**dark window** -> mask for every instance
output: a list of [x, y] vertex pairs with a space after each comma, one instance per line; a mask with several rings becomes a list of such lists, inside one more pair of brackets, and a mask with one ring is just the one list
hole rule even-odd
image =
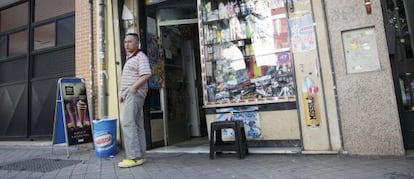
[[25, 80], [27, 76], [26, 67], [27, 69], [27, 63], [25, 59], [26, 58], [21, 58], [17, 59], [9, 61], [4, 61], [0, 62], [0, 84], [3, 83], [13, 82], [18, 81]]
[[3, 35], [4, 36], [0, 36], [0, 59], [3, 59], [7, 57], [7, 36]]
[[23, 54], [27, 53], [27, 42], [28, 44], [27, 35], [27, 30], [23, 30], [25, 31], [22, 31], [15, 33], [9, 35], [9, 51], [8, 55], [11, 56]]
[[74, 0], [36, 0], [35, 3], [35, 22], [58, 16], [69, 12], [73, 12], [74, 10]]
[[36, 50], [49, 47], [54, 47], [55, 45], [55, 23], [52, 23], [44, 25], [34, 28], [34, 50]]
[[57, 36], [57, 45], [63, 45], [67, 44], [74, 43], [75, 35], [75, 20], [73, 16], [72, 17], [66, 18], [58, 21], [57, 24], [58, 33]]
[[23, 4], [7, 9], [0, 11], [0, 32], [4, 32], [20, 26], [27, 25], [28, 21], [27, 16], [28, 18], [28, 3], [23, 3]]
[[70, 48], [68, 49], [60, 50], [58, 51], [41, 54], [34, 56], [33, 62], [32, 68], [33, 66], [32, 78], [48, 77], [65, 76], [69, 76], [74, 75], [75, 63], [74, 58], [75, 60], [75, 55], [74, 48]]

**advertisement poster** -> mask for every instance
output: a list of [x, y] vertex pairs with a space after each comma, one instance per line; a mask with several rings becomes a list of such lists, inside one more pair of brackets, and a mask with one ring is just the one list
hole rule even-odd
[[307, 127], [319, 127], [321, 124], [321, 114], [319, 102], [319, 89], [318, 87], [310, 75], [308, 75], [303, 79], [302, 84], [302, 104], [304, 108], [304, 111], [305, 123]]
[[288, 21], [291, 37], [292, 48], [293, 52], [304, 52], [316, 49], [316, 42], [315, 33], [313, 25], [313, 20], [311, 15], [303, 15], [305, 16], [294, 18], [292, 18]]
[[[245, 130], [247, 140], [248, 139], [260, 139], [262, 136], [262, 132], [260, 127], [259, 116], [258, 112], [254, 111], [243, 111], [245, 112], [241, 112], [227, 113], [217, 114], [216, 119], [216, 121], [228, 121], [239, 120], [243, 121]], [[222, 132], [222, 138], [227, 140], [230, 139], [234, 138], [234, 131], [231, 129], [223, 129]]]
[[91, 122], [92, 122], [89, 114], [88, 103], [86, 94], [86, 90], [85, 83], [80, 79], [72, 78], [74, 79], [64, 79], [60, 80], [60, 88], [62, 96], [63, 106], [63, 115], [67, 133], [68, 145], [75, 145], [84, 143], [88, 143], [93, 141], [92, 135]]
[[272, 0], [271, 7], [271, 15], [272, 23], [274, 31], [273, 35], [276, 51], [285, 51], [289, 50], [289, 40], [288, 23], [288, 19], [286, 14], [285, 1], [283, 0]]
[[152, 74], [150, 79], [148, 83], [149, 83], [149, 88], [152, 89], [159, 89], [161, 86], [163, 82], [164, 78], [164, 65], [163, 60], [164, 62], [164, 57], [163, 50], [159, 48], [158, 40], [155, 35], [151, 34], [147, 34], [147, 56], [148, 56]]
[[276, 65], [276, 56], [275, 54], [276, 50], [274, 45], [273, 30], [272, 20], [269, 18], [260, 19], [252, 15], [248, 15], [250, 16], [246, 17], [249, 24], [254, 24], [254, 32], [251, 37], [252, 43], [252, 48], [255, 55], [257, 66], [272, 66]]
[[274, 45], [274, 40], [273, 35], [274, 31], [271, 17], [271, 8], [266, 1], [257, 1], [253, 8], [253, 12], [246, 16], [247, 30], [247, 37], [251, 37], [251, 42], [252, 49], [254, 53], [257, 66], [275, 66], [277, 57], [275, 56], [276, 49]]
[[271, 0], [270, 2], [270, 6], [272, 10], [270, 11], [272, 11], [272, 15], [275, 14], [279, 14], [284, 13], [286, 12], [285, 7], [286, 0]]

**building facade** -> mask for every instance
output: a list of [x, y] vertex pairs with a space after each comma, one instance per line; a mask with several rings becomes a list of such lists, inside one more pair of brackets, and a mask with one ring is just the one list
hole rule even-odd
[[[148, 0], [144, 2], [129, 0], [110, 1], [102, 0], [83, 1], [79, 0], [60, 2], [69, 4], [62, 9], [58, 1], [54, 1], [55, 10], [38, 15], [43, 4], [51, 4], [48, 0], [12, 1], [0, 5], [0, 99], [1, 103], [0, 124], [0, 137], [5, 140], [12, 138], [33, 138], [52, 135], [56, 82], [59, 77], [76, 76], [86, 79], [91, 113], [95, 119], [107, 116], [118, 118], [123, 107], [117, 102], [120, 73], [124, 62], [123, 37], [126, 32], [138, 32], [142, 40], [141, 47], [150, 58], [154, 76], [149, 83], [150, 89], [145, 109], [148, 147], [153, 148], [207, 135], [209, 123], [216, 120], [225, 120], [229, 117], [242, 120], [251, 131], [248, 135], [250, 147], [294, 148], [286, 152], [317, 153], [345, 153], [361, 155], [402, 155], [414, 145], [413, 98], [414, 84], [411, 70], [413, 66], [413, 14], [410, 8], [414, 7], [409, 0], [357, 1], [272, 0], [266, 1], [240, 0], [200, 0], [196, 1], [174, 0]], [[14, 23], [9, 19], [18, 12], [28, 14]]]

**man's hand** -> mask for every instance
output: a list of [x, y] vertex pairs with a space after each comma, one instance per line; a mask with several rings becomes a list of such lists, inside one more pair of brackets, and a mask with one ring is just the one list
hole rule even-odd
[[130, 92], [131, 94], [135, 94], [137, 91], [137, 89], [134, 85], [130, 87]]
[[119, 98], [119, 102], [122, 103], [124, 102], [124, 99], [121, 95]]

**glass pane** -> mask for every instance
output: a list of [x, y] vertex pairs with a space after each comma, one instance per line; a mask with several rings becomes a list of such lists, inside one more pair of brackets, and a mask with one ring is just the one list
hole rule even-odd
[[19, 32], [12, 34], [10, 34], [9, 39], [9, 56], [12, 56], [26, 53], [27, 51], [27, 42], [28, 44], [27, 35], [27, 30]]
[[57, 45], [62, 45], [70, 43], [74, 43], [75, 35], [75, 20], [73, 15], [72, 17], [63, 19], [58, 21], [57, 24], [57, 35], [58, 33], [57, 40]]
[[19, 81], [24, 80], [27, 78], [27, 62], [26, 57], [16, 59], [7, 61], [0, 61], [0, 84], [2, 83], [6, 83]]
[[149, 92], [150, 106], [150, 110], [152, 111], [156, 111], [161, 110], [160, 94], [160, 90], [156, 89], [150, 89]]
[[38, 27], [37, 26], [34, 30], [34, 50], [43, 49], [41, 48], [51, 47], [55, 46], [55, 32], [54, 23], [49, 24], [45, 25]]
[[253, 9], [252, 1], [232, 0], [227, 1], [215, 0], [210, 0], [201, 5], [204, 41], [205, 70], [206, 82], [207, 102], [218, 104], [245, 102], [260, 100], [278, 100], [282, 102], [288, 99], [295, 99], [296, 93], [291, 52], [289, 41], [289, 37], [288, 18], [284, 1], [280, 0], [271, 1], [258, 1], [253, 5], [258, 7]]
[[6, 45], [7, 41], [6, 42], [7, 38], [6, 37], [8, 36], [0, 36], [0, 59], [6, 58], [7, 56], [7, 43]]
[[31, 76], [34, 78], [50, 77], [59, 76], [71, 76], [75, 75], [75, 52], [74, 48], [67, 48], [60, 50], [47, 53], [40, 53], [33, 58], [31, 66], [32, 70]]
[[36, 0], [35, 3], [35, 22], [50, 18], [74, 11], [74, 0]]
[[[192, 12], [197, 12], [194, 9], [186, 7], [181, 7], [183, 8], [175, 8], [161, 9], [159, 10], [160, 16], [160, 20], [163, 21], [173, 20], [186, 19], [192, 19], [197, 18], [197, 14]], [[194, 7], [195, 9], [195, 6]]]
[[12, 29], [18, 27], [25, 25], [28, 23], [28, 5], [27, 3], [23, 3], [23, 4], [6, 9], [2, 11], [0, 11], [0, 32], [4, 32]]

